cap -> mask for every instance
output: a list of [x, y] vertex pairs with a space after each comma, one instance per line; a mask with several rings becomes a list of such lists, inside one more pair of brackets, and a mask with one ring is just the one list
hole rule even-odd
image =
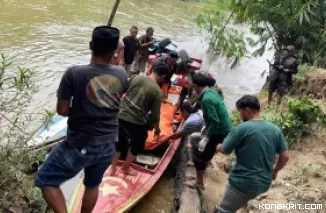
[[295, 47], [293, 45], [289, 45], [284, 49], [286, 50], [294, 52], [295, 51]]
[[175, 51], [170, 51], [168, 54], [169, 57], [175, 60], [177, 60], [179, 57], [177, 52]]
[[99, 52], [112, 52], [118, 48], [120, 32], [117, 28], [105, 26], [99, 26], [95, 28], [94, 28], [93, 32], [92, 39], [93, 50]]

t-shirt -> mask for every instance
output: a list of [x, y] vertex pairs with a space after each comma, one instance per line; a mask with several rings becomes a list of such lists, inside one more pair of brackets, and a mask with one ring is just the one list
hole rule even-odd
[[158, 123], [160, 120], [160, 110], [162, 99], [162, 95], [161, 90], [158, 84], [153, 79], [148, 76], [136, 76], [130, 80], [130, 85], [121, 103], [118, 118], [131, 123], [142, 125], [147, 125], [146, 114], [151, 110], [151, 119], [153, 123]]
[[[143, 60], [147, 60], [149, 55], [149, 53], [148, 48], [150, 47], [140, 47], [139, 49], [139, 53], [141, 57]], [[152, 39], [151, 39], [146, 35], [144, 35], [139, 38], [139, 43], [141, 44], [148, 43], [154, 40]]]
[[230, 118], [229, 114], [221, 96], [216, 93], [217, 92], [211, 89], [207, 89], [199, 98], [201, 103], [201, 108], [203, 112], [203, 116], [205, 121], [208, 134], [216, 135], [217, 134], [226, 134], [231, 130], [232, 126], [232, 122]]
[[81, 140], [84, 138], [84, 143], [95, 141], [102, 136], [111, 136], [106, 138], [106, 143], [111, 142], [117, 142], [117, 133], [118, 129], [117, 116], [119, 109], [120, 99], [127, 88], [128, 84], [128, 77], [124, 69], [120, 66], [100, 64], [88, 64], [90, 65], [73, 66], [67, 69], [62, 78], [57, 93], [58, 100], [67, 100], [71, 101], [71, 106], [68, 117], [68, 130], [67, 137], [69, 141], [74, 141], [81, 144]]
[[185, 122], [181, 130], [185, 135], [189, 135], [195, 132], [200, 132], [202, 127], [203, 121], [202, 112], [199, 110], [198, 112], [190, 114], [190, 115], [186, 121]]
[[132, 64], [133, 61], [137, 51], [139, 48], [139, 40], [136, 38], [134, 38], [134, 39], [129, 36], [125, 36], [127, 37], [124, 37], [123, 41], [125, 45], [124, 50], [124, 58], [125, 64]]
[[222, 148], [226, 153], [230, 153], [235, 150], [237, 161], [231, 170], [229, 177], [229, 184], [239, 191], [245, 193], [263, 193], [268, 190], [272, 181], [272, 176], [273, 166], [275, 158], [275, 154], [287, 150], [287, 145], [280, 129], [269, 121], [259, 120], [252, 120], [244, 122], [233, 128], [229, 134], [225, 139], [223, 143]]

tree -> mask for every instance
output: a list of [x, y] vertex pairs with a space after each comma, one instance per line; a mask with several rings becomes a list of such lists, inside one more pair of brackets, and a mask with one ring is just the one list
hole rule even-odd
[[[210, 34], [210, 49], [223, 54], [233, 60], [233, 65], [239, 62], [241, 58], [248, 54], [247, 44], [257, 48], [252, 54], [254, 57], [263, 55], [266, 49], [274, 48], [278, 52], [285, 45], [294, 45], [297, 50], [297, 55], [302, 63], [307, 63], [322, 67], [326, 67], [326, 5], [326, 1], [318, 0], [221, 0], [203, 0], [209, 6], [197, 15], [196, 22], [201, 28], [207, 30]], [[238, 29], [239, 26], [248, 26], [251, 33], [259, 37], [255, 40], [250, 38]], [[267, 46], [270, 39], [272, 42], [272, 46]]]
[[24, 212], [43, 212], [46, 206], [39, 191], [33, 186], [33, 177], [28, 175], [31, 170], [31, 165], [38, 162], [45, 157], [45, 153], [31, 153], [26, 146], [25, 142], [30, 138], [29, 127], [32, 120], [45, 118], [45, 113], [28, 113], [27, 108], [31, 102], [33, 94], [37, 92], [39, 88], [35, 85], [37, 78], [37, 73], [29, 69], [20, 67], [16, 69], [11, 69], [11, 62], [2, 54], [0, 58], [0, 147], [0, 212], [9, 212], [10, 208], [18, 208]]

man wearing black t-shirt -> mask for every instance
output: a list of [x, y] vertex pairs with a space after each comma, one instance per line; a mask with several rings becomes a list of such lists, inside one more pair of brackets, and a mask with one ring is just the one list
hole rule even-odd
[[131, 71], [132, 64], [134, 60], [140, 45], [139, 42], [139, 41], [136, 36], [137, 36], [138, 32], [138, 28], [136, 26], [132, 26], [130, 30], [130, 35], [125, 37], [124, 37], [123, 41], [125, 46], [124, 50], [124, 54], [125, 70], [131, 75]]
[[43, 195], [50, 208], [57, 213], [66, 213], [68, 212], [63, 194], [59, 185], [78, 174], [84, 168], [84, 179], [85, 191], [81, 206], [81, 213], [91, 213], [96, 203], [98, 195], [98, 188], [102, 180], [104, 174], [113, 159], [118, 138], [118, 121], [117, 116], [119, 111], [120, 99], [127, 89], [128, 85], [127, 75], [121, 66], [111, 65], [111, 60], [118, 46], [120, 31], [116, 28], [102, 26], [94, 29], [90, 47], [92, 54], [90, 63], [86, 65], [73, 66], [67, 69], [62, 78], [57, 93], [57, 114], [68, 117], [68, 127], [66, 139], [62, 142], [53, 150], [36, 175], [35, 185], [42, 189]]

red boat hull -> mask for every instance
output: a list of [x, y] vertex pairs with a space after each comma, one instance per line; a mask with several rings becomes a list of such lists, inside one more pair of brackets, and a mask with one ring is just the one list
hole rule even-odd
[[[93, 213], [120, 213], [127, 212], [145, 196], [157, 182], [171, 161], [175, 153], [181, 142], [181, 138], [170, 144], [159, 162], [155, 168], [156, 169], [151, 170], [135, 164], [132, 164], [132, 168], [137, 171], [137, 176], [132, 176], [126, 175], [120, 171], [122, 163], [121, 160], [118, 165], [117, 174], [114, 176], [109, 176], [110, 169], [107, 170], [103, 177], [102, 182], [99, 188], [99, 196]], [[69, 212], [74, 213], [79, 213], [81, 208], [82, 199], [85, 189], [82, 183], [80, 184], [76, 191], [75, 200], [72, 204]], [[174, 114], [177, 108], [173, 107], [175, 111], [170, 113]]]

